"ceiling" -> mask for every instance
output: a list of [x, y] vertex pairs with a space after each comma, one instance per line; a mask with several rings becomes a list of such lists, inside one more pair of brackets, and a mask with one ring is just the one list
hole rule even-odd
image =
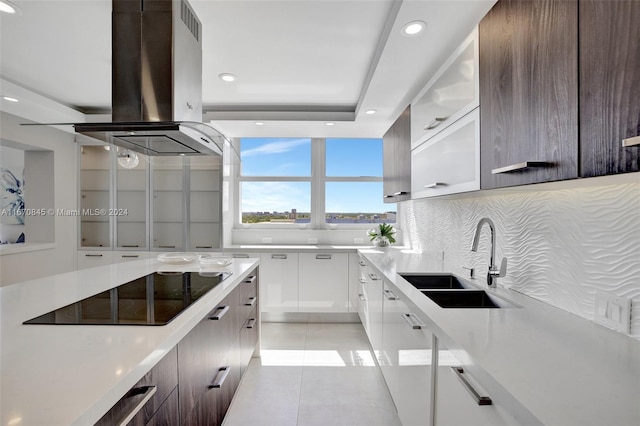
[[[252, 136], [380, 137], [436, 71], [440, 65], [494, 4], [495, 0], [229, 0], [189, 0], [202, 23], [203, 45], [203, 119], [230, 137]], [[111, 100], [111, 0], [11, 0], [22, 12], [17, 15], [0, 14], [0, 77], [9, 84], [0, 87], [1, 95], [14, 85], [27, 89], [87, 114], [109, 112]], [[401, 27], [413, 20], [426, 21], [427, 29], [417, 36], [409, 37], [401, 34]], [[239, 79], [227, 84], [217, 77], [222, 73], [232, 73]], [[364, 114], [369, 109], [378, 110], [374, 115]]]

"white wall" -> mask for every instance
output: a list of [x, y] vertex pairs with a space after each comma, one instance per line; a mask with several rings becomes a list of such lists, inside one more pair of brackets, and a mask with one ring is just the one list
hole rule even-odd
[[[489, 254], [489, 227], [482, 230], [481, 245], [477, 253], [471, 253], [470, 248], [477, 223], [483, 216], [495, 221], [497, 236], [496, 263], [505, 255], [509, 261], [507, 276], [498, 280], [500, 284], [590, 320], [594, 318], [594, 295], [599, 291], [632, 299], [631, 335], [640, 340], [640, 173], [629, 174], [521, 187], [508, 190], [482, 191], [465, 195], [409, 201], [404, 207], [405, 239], [412, 247], [425, 252], [444, 252], [445, 259], [457, 265], [476, 267], [477, 281], [485, 285]], [[460, 269], [459, 273], [468, 275], [468, 271]]]
[[[77, 149], [74, 139], [74, 135], [48, 126], [20, 126], [28, 120], [4, 112], [0, 114], [0, 139], [5, 146], [43, 150], [53, 152], [53, 187], [54, 209], [77, 209], [77, 178], [76, 165]], [[75, 264], [77, 245], [77, 217], [61, 217], [55, 216], [53, 220], [53, 229], [55, 246], [49, 249], [14, 253], [0, 252], [0, 287], [13, 283], [68, 271], [75, 269]], [[38, 241], [37, 235], [27, 235], [27, 239]], [[51, 236], [47, 235], [45, 240], [50, 240]], [[35, 192], [41, 188], [33, 188]]]

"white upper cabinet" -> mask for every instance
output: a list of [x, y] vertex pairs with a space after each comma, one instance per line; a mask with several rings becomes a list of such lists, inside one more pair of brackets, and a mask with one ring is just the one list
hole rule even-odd
[[479, 145], [480, 129], [479, 110], [476, 109], [412, 151], [411, 186], [412, 198], [419, 198], [456, 193], [480, 189]]
[[478, 52], [478, 33], [476, 28], [472, 33], [453, 53], [411, 104], [411, 149], [415, 148], [423, 142], [434, 136], [449, 125], [465, 115], [479, 105]]

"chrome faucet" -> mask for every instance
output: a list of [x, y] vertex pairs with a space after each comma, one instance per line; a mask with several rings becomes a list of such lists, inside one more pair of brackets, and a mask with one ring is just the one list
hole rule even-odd
[[471, 251], [477, 252], [480, 236], [481, 229], [485, 223], [489, 225], [491, 236], [491, 245], [490, 260], [487, 277], [487, 283], [489, 287], [495, 287], [497, 282], [497, 277], [503, 277], [506, 275], [507, 261], [506, 257], [502, 259], [500, 268], [499, 270], [495, 264], [495, 227], [493, 222], [488, 218], [482, 218], [479, 222], [476, 229], [472, 245]]

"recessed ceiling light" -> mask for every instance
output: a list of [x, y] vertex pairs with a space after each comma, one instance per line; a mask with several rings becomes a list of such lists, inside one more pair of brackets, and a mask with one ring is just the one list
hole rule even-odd
[[7, 96], [3, 96], [2, 98], [7, 101], [12, 102], [18, 102], [18, 99], [11, 97]]
[[376, 113], [378, 111], [375, 109], [369, 109], [365, 111], [365, 114], [370, 115], [372, 115]]
[[402, 29], [402, 34], [408, 36], [413, 36], [417, 35], [422, 32], [425, 28], [427, 24], [423, 21], [414, 21], [407, 23]]
[[325, 124], [328, 126], [332, 126], [336, 123], [330, 122], [326, 122]]
[[0, 12], [2, 12], [10, 14], [21, 14], [20, 9], [8, 0], [0, 0]]
[[237, 78], [235, 75], [228, 73], [221, 73], [223, 74], [219, 74], [219, 78], [226, 82], [233, 82], [237, 80]]
[[264, 125], [264, 122], [256, 122], [255, 124], [258, 126], [260, 126]]

